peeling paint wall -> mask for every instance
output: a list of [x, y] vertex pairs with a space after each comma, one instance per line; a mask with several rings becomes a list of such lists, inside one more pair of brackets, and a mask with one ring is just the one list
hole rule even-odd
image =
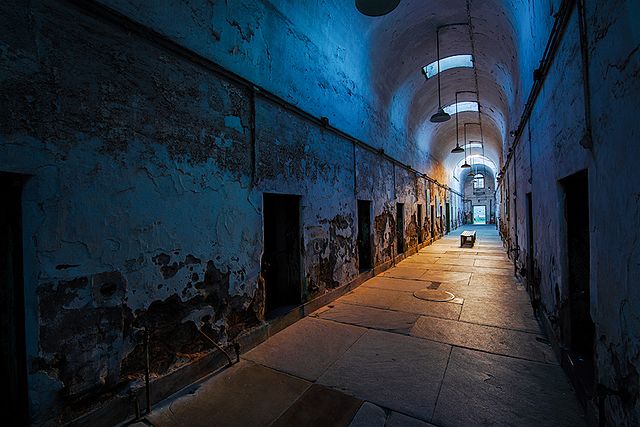
[[[417, 246], [416, 203], [423, 204], [425, 232], [429, 231], [429, 205], [460, 197], [430, 182], [430, 200], [426, 200], [425, 178], [302, 117], [231, 79], [225, 78], [188, 54], [161, 46], [153, 37], [144, 37], [66, 2], [32, 1], [28, 5], [2, 4], [0, 14], [6, 22], [0, 28], [0, 143], [1, 169], [30, 176], [24, 188], [24, 249], [28, 368], [31, 412], [34, 424], [61, 423], [87, 411], [90, 406], [141, 380], [144, 368], [144, 329], [149, 331], [152, 377], [159, 378], [211, 352], [211, 345], [199, 335], [199, 329], [224, 344], [264, 323], [264, 294], [258, 287], [263, 242], [262, 193], [296, 194], [301, 196], [303, 286], [305, 302], [354, 280], [358, 274], [356, 199], [372, 200], [375, 267], [391, 262], [395, 258], [396, 203], [405, 203], [404, 233], [408, 248]], [[231, 19], [226, 25], [246, 42], [265, 33]], [[439, 178], [444, 176], [441, 168], [430, 160], [412, 165]], [[369, 111], [344, 112], [348, 107], [335, 107], [331, 119], [342, 120], [345, 113], [368, 118]], [[301, 34], [294, 34], [312, 55], [315, 47]], [[265, 10], [266, 18], [284, 19], [279, 11]], [[236, 54], [261, 61], [254, 51], [240, 51]], [[331, 87], [349, 91], [351, 84], [342, 80]], [[443, 217], [437, 216], [436, 236], [443, 233]], [[316, 109], [311, 99], [301, 106]], [[185, 46], [193, 41], [183, 34]], [[211, 38], [224, 38], [214, 31]]]
[[[526, 194], [531, 192], [534, 236], [533, 269], [529, 273], [530, 285], [540, 287], [539, 303], [560, 343], [566, 342], [563, 320], [569, 298], [566, 259], [563, 191], [559, 180], [584, 169], [588, 170], [589, 203], [590, 235], [590, 313], [595, 325], [595, 355], [597, 392], [592, 403], [596, 411], [601, 397], [605, 425], [640, 425], [640, 295], [637, 279], [640, 268], [638, 248], [640, 213], [640, 179], [634, 169], [640, 152], [640, 134], [636, 119], [640, 113], [640, 35], [636, 24], [640, 11], [637, 2], [588, 0], [586, 4], [586, 18], [592, 116], [593, 150], [585, 149], [580, 143], [585, 133], [585, 104], [577, 7], [573, 12], [551, 69], [520, 142], [498, 188], [500, 203], [500, 230], [520, 273], [527, 276], [528, 247]], [[537, 37], [544, 39], [550, 32], [550, 25]]]

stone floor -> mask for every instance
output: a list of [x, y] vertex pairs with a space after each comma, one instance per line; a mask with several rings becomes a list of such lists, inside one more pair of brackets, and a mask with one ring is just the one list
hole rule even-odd
[[[279, 333], [246, 354], [237, 365], [197, 385], [153, 410], [147, 421], [157, 426], [440, 426], [509, 425], [526, 426], [584, 426], [581, 409], [569, 383], [542, 334], [532, 312], [526, 292], [513, 278], [513, 272], [494, 226], [475, 226], [479, 238], [473, 248], [459, 248], [459, 230], [427, 247], [346, 295]], [[456, 297], [449, 302], [432, 302], [415, 298], [412, 293], [425, 288], [450, 291]]]

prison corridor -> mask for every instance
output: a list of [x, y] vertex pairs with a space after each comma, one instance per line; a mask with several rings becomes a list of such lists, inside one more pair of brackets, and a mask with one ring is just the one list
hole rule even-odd
[[[364, 283], [354, 290], [280, 332], [244, 355], [238, 364], [186, 389], [154, 408], [147, 420], [156, 426], [207, 425], [277, 426], [300, 425], [370, 426], [429, 426], [511, 425], [584, 426], [583, 415], [576, 396], [535, 318], [526, 290], [513, 276], [513, 270], [494, 225], [462, 227]], [[460, 233], [476, 231], [477, 239], [473, 247], [460, 247]]]

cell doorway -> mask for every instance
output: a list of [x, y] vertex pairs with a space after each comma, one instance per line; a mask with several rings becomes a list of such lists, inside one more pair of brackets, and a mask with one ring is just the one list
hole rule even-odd
[[570, 369], [579, 396], [587, 401], [592, 397], [594, 381], [594, 344], [595, 328], [590, 313], [590, 259], [589, 208], [588, 177], [586, 169], [562, 180], [561, 184], [564, 191], [564, 203], [565, 249], [566, 253], [565, 264], [566, 272], [564, 276], [568, 283], [569, 299], [567, 307], [563, 317], [564, 321], [564, 341], [569, 350], [567, 365]]
[[300, 221], [300, 197], [292, 195], [264, 194], [263, 203], [264, 227], [264, 249], [262, 261], [262, 275], [265, 281], [266, 305], [265, 309], [267, 318], [274, 318], [286, 313], [301, 303], [302, 295], [301, 282]]
[[473, 223], [476, 224], [485, 224], [487, 223], [486, 212], [486, 206], [482, 205], [483, 206], [473, 206]]
[[397, 203], [396, 208], [396, 236], [397, 250], [397, 254], [401, 254], [405, 252], [404, 243], [404, 204], [400, 203]]
[[359, 260], [359, 268], [360, 272], [366, 271], [372, 269], [372, 255], [371, 232], [371, 201], [358, 200], [357, 208], [358, 220], [358, 235], [357, 239]]
[[0, 209], [0, 281], [0, 325], [2, 337], [0, 347], [0, 376], [3, 380], [3, 386], [8, 392], [7, 407], [11, 409], [12, 424], [19, 425], [28, 425], [27, 383], [26, 358], [23, 268], [22, 235], [22, 220], [21, 197], [24, 176], [0, 172], [0, 184], [2, 188], [3, 200]]

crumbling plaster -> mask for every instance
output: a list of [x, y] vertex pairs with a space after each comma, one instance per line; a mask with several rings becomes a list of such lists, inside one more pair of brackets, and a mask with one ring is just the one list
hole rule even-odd
[[[577, 8], [573, 12], [551, 69], [524, 133], [499, 187], [501, 230], [509, 248], [519, 248], [519, 253], [512, 252], [518, 271], [524, 275], [528, 256], [526, 194], [532, 192], [533, 224], [535, 236], [533, 280], [540, 285], [542, 310], [550, 321], [558, 339], [562, 342], [561, 312], [568, 299], [564, 242], [563, 192], [559, 180], [583, 169], [588, 169], [589, 187], [589, 208], [590, 230], [590, 283], [591, 315], [596, 327], [595, 350], [598, 390], [603, 397], [605, 422], [609, 425], [637, 425], [640, 421], [639, 373], [640, 369], [640, 294], [635, 283], [639, 268], [637, 242], [640, 236], [636, 225], [640, 219], [638, 207], [640, 181], [634, 169], [640, 151], [637, 117], [640, 112], [636, 98], [640, 90], [640, 36], [634, 23], [640, 12], [635, 2], [609, 2], [591, 0], [586, 2], [593, 146], [590, 151], [579, 144], [585, 131], [584, 96]], [[536, 68], [531, 58], [529, 69]]]
[[[26, 10], [5, 5], [1, 13], [12, 21], [1, 34], [2, 123], [0, 127], [0, 155], [3, 169], [30, 176], [24, 187], [25, 285], [30, 402], [34, 424], [56, 423], [74, 418], [103, 396], [140, 379], [143, 367], [143, 327], [150, 329], [153, 377], [160, 376], [210, 351], [210, 345], [198, 336], [198, 328], [224, 344], [261, 323], [261, 304], [256, 295], [262, 244], [262, 193], [271, 192], [301, 195], [304, 284], [305, 301], [352, 281], [358, 275], [356, 199], [372, 200], [374, 231], [375, 266], [392, 262], [395, 252], [395, 203], [405, 203], [405, 233], [408, 246], [417, 244], [415, 203], [430, 205], [416, 183], [425, 180], [406, 168], [308, 121], [195, 62], [65, 2], [36, 1]], [[438, 179], [445, 171], [431, 159], [422, 160]], [[432, 183], [432, 204], [437, 192], [440, 201], [452, 194]], [[334, 107], [330, 114], [341, 114], [343, 109]]]

